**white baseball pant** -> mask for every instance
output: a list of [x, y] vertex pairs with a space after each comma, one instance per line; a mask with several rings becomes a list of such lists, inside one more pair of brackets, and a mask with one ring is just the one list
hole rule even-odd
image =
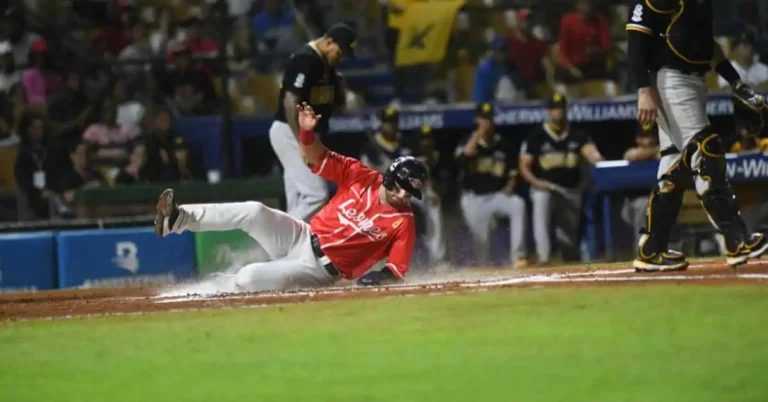
[[569, 192], [568, 197], [554, 191], [535, 189], [530, 189], [533, 213], [532, 217], [534, 240], [535, 240], [538, 263], [543, 264], [550, 262], [551, 252], [550, 228], [553, 215], [556, 215], [555, 237], [562, 248], [563, 256], [569, 259], [576, 259], [579, 251], [578, 237], [581, 214], [581, 197], [578, 192], [567, 189], [562, 190]]
[[419, 200], [415, 198], [411, 198], [411, 204], [422, 212], [426, 219], [426, 226], [425, 241], [433, 263], [445, 262], [446, 256], [446, 250], [441, 202], [440, 198], [436, 194], [428, 192], [423, 192], [423, 200]]
[[[652, 79], [656, 84], [661, 100], [661, 108], [657, 121], [659, 128], [659, 143], [662, 150], [673, 146], [680, 152], [694, 136], [711, 125], [706, 111], [707, 91], [704, 77], [685, 74], [676, 70], [662, 68]], [[662, 157], [657, 172], [657, 179], [664, 175], [675, 161], [680, 157], [680, 153]], [[697, 191], [700, 195], [708, 185], [696, 175], [695, 182]], [[697, 165], [698, 159], [695, 154], [692, 163]]]
[[273, 261], [249, 264], [240, 269], [235, 276], [235, 283], [239, 289], [247, 291], [286, 290], [302, 288], [314, 288], [332, 285], [338, 279], [331, 276], [319, 262], [312, 249], [310, 228], [308, 224], [291, 216], [284, 212], [270, 208], [259, 202], [243, 202], [239, 203], [203, 204], [180, 205], [179, 222], [174, 230], [179, 233], [188, 230], [192, 232], [242, 230], [258, 242]]
[[480, 251], [484, 257], [488, 255], [489, 238], [491, 227], [491, 219], [495, 216], [505, 216], [509, 218], [510, 224], [510, 261], [514, 264], [517, 260], [526, 258], [526, 229], [525, 201], [517, 195], [507, 195], [500, 192], [478, 195], [471, 192], [463, 192], [460, 202], [466, 223], [469, 228], [477, 247], [482, 247]]
[[298, 219], [309, 221], [314, 214], [325, 205], [328, 199], [328, 187], [322, 178], [312, 173], [303, 160], [300, 153], [298, 140], [287, 123], [274, 121], [270, 129], [269, 134], [272, 147], [283, 167], [283, 174], [288, 214]]

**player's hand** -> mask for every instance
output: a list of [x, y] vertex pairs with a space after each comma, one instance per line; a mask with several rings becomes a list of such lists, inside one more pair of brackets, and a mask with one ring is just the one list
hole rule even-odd
[[643, 126], [655, 123], [658, 116], [658, 111], [660, 103], [660, 100], [658, 92], [654, 87], [645, 87], [638, 90], [638, 122]]
[[734, 88], [732, 94], [735, 99], [743, 103], [743, 105], [752, 110], [759, 113], [766, 107], [766, 100], [764, 96], [758, 93], [752, 88], [750, 86], [743, 83], [738, 83]]
[[381, 271], [371, 271], [358, 278], [357, 283], [360, 286], [378, 286], [382, 283], [383, 276]]
[[312, 131], [316, 126], [318, 122], [322, 115], [315, 115], [315, 113], [311, 106], [309, 106], [305, 101], [301, 105], [297, 105], [298, 115], [298, 121], [300, 129], [307, 131]]

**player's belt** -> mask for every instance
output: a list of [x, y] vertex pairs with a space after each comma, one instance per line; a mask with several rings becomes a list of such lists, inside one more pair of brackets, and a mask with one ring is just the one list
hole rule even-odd
[[341, 275], [338, 269], [325, 254], [322, 250], [319, 240], [318, 236], [312, 233], [311, 237], [311, 241], [313, 252], [316, 257], [320, 262], [327, 273], [333, 277], [337, 277]]

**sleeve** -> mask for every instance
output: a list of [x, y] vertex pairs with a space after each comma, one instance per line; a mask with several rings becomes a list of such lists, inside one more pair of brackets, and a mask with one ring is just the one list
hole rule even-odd
[[532, 133], [522, 142], [520, 152], [520, 156], [525, 156], [536, 157], [540, 154], [538, 142], [536, 139], [535, 133]]
[[626, 30], [638, 32], [651, 36], [660, 34], [665, 30], [664, 18], [664, 14], [669, 14], [655, 11], [649, 7], [650, 0], [639, 0], [635, 5], [629, 17], [629, 19], [626, 25]]
[[316, 78], [311, 69], [311, 61], [301, 57], [294, 56], [289, 62], [283, 77], [282, 86], [285, 90], [293, 93], [304, 99], [309, 99], [310, 90], [315, 83]]
[[558, 38], [558, 51], [560, 58], [560, 63], [562, 67], [567, 68], [571, 66], [571, 63], [568, 56], [568, 51], [570, 47], [570, 39], [571, 35], [569, 34], [568, 21], [567, 16], [564, 16], [561, 20], [559, 33]]
[[412, 254], [415, 247], [416, 233], [415, 224], [412, 216], [409, 216], [402, 228], [398, 233], [397, 237], [391, 247], [388, 255], [386, 267], [399, 279], [403, 279], [408, 271]]
[[378, 175], [378, 173], [362, 164], [359, 160], [341, 155], [330, 150], [326, 150], [320, 162], [311, 167], [312, 173], [316, 174], [325, 179], [335, 183], [340, 186], [346, 186], [360, 179], [372, 176]]

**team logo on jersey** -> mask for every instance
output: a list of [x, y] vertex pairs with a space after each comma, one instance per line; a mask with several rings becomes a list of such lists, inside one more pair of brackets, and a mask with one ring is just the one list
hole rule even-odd
[[423, 187], [423, 182], [419, 179], [413, 178], [409, 178], [409, 181], [413, 188], [418, 189], [424, 188]]
[[383, 232], [380, 227], [375, 226], [375, 220], [379, 217], [379, 213], [369, 218], [364, 211], [358, 211], [355, 207], [355, 199], [350, 199], [340, 205], [338, 214], [339, 222], [352, 228], [354, 232], [361, 233], [367, 237], [372, 241], [379, 241], [383, 240], [387, 237], [387, 233]]
[[400, 227], [403, 222], [403, 218], [399, 218], [399, 219], [395, 221], [392, 225], [392, 227], [396, 229]]
[[631, 20], [635, 22], [641, 22], [642, 20], [643, 9], [642, 5], [638, 4], [634, 7], [633, 15], [631, 19]]

